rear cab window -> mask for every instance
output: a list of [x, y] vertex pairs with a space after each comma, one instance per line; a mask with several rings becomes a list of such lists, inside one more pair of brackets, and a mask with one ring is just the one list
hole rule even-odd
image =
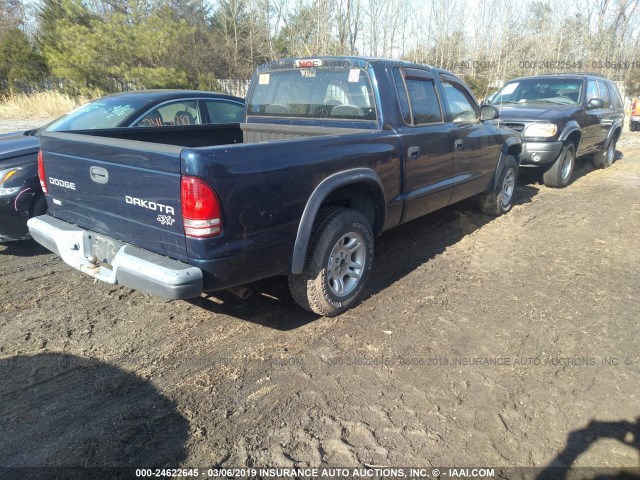
[[334, 61], [323, 59], [301, 60], [277, 62], [278, 68], [259, 71], [247, 101], [247, 116], [365, 121], [376, 121], [378, 117], [371, 80], [368, 72], [363, 63], [352, 63], [346, 60]]

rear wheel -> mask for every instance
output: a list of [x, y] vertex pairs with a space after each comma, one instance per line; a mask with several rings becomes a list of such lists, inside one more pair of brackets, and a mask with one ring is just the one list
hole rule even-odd
[[615, 152], [616, 142], [615, 138], [612, 138], [604, 151], [598, 152], [594, 155], [593, 160], [593, 164], [595, 168], [607, 168], [613, 164], [615, 156]]
[[545, 171], [543, 175], [543, 181], [546, 186], [553, 188], [564, 188], [569, 184], [575, 163], [575, 146], [570, 143], [564, 146], [559, 156]]
[[331, 206], [321, 209], [314, 225], [308, 255], [303, 273], [289, 275], [289, 287], [294, 300], [303, 308], [318, 314], [330, 317], [343, 312], [357, 303], [372, 270], [374, 253], [374, 240], [370, 225], [360, 213], [351, 209]]
[[629, 125], [629, 130], [632, 132], [634, 132], [638, 130], [638, 122], [631, 121]]

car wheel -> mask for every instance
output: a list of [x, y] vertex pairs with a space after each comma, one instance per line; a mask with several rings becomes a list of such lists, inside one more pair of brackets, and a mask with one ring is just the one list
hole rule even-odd
[[354, 305], [359, 299], [373, 267], [374, 247], [373, 233], [369, 224], [362, 214], [352, 209], [330, 206], [320, 210], [312, 231], [311, 242], [303, 273], [289, 275], [289, 288], [294, 299], [301, 307], [318, 314], [330, 317], [343, 312]]
[[629, 131], [633, 132], [637, 131], [638, 124], [639, 123], [631, 121], [629, 125]]
[[613, 163], [615, 158], [616, 144], [615, 138], [612, 138], [609, 142], [605, 150], [600, 152], [596, 153], [593, 158], [593, 164], [595, 168], [602, 168], [602, 169], [610, 167]]
[[485, 193], [480, 197], [480, 209], [485, 215], [497, 216], [508, 212], [512, 206], [517, 182], [518, 168], [518, 164], [513, 156], [507, 156], [495, 187], [493, 190]]
[[553, 188], [561, 188], [565, 187], [569, 184], [575, 164], [575, 146], [571, 143], [564, 146], [559, 156], [545, 171], [543, 175], [543, 181], [546, 186]]

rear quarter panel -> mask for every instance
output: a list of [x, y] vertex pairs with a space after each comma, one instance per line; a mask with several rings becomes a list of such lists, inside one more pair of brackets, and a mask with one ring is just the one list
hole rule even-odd
[[296, 140], [261, 143], [203, 149], [186, 149], [182, 155], [182, 174], [202, 177], [214, 188], [221, 201], [223, 220], [223, 236], [205, 240], [187, 239], [188, 256], [193, 259], [222, 258], [265, 250], [279, 253], [274, 256], [265, 256], [261, 268], [277, 274], [288, 270], [298, 227], [305, 207], [315, 188], [327, 177], [337, 172], [362, 167], [374, 170], [383, 184], [387, 201], [401, 194], [401, 172], [397, 138], [394, 131], [373, 131], [369, 133], [358, 133], [350, 135], [334, 135]]

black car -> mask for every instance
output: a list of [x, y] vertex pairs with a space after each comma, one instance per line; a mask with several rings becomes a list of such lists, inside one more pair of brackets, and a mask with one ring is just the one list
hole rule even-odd
[[544, 184], [550, 187], [564, 187], [569, 183], [576, 158], [593, 154], [594, 165], [598, 168], [605, 168], [613, 164], [616, 143], [621, 133], [624, 119], [623, 103], [616, 84], [604, 77], [592, 74], [554, 74], [540, 76], [518, 78], [510, 81], [491, 99], [490, 104], [500, 108], [500, 119], [506, 126], [523, 133], [523, 150], [521, 156], [521, 165], [544, 167]]
[[0, 135], [0, 242], [27, 239], [29, 235], [26, 223], [29, 218], [46, 213], [47, 207], [38, 177], [37, 164], [37, 154], [40, 147], [40, 134], [45, 131], [84, 131], [88, 130], [135, 127], [145, 127], [158, 130], [158, 136], [163, 136], [162, 130], [168, 126], [185, 129], [193, 125], [239, 123], [245, 121], [244, 99], [235, 96], [199, 91], [169, 90], [149, 90], [120, 93], [103, 97], [79, 108], [56, 120], [43, 128]]

